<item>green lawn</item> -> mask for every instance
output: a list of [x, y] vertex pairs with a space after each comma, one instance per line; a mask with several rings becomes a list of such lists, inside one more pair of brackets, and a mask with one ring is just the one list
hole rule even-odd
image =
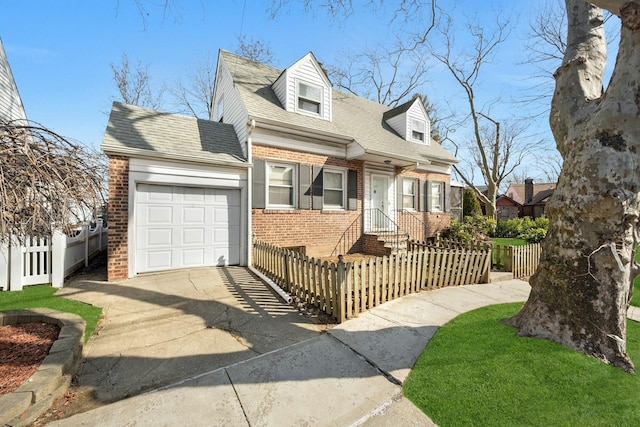
[[[516, 337], [514, 329], [502, 324], [499, 320], [516, 314], [522, 303], [490, 306], [460, 315], [438, 330], [417, 362], [404, 386], [404, 394], [440, 426], [513, 426], [517, 425], [548, 426], [640, 426], [640, 375], [632, 375], [546, 340]], [[627, 349], [632, 359], [640, 364], [640, 324], [628, 322]]]
[[8, 291], [0, 292], [0, 311], [43, 307], [79, 315], [86, 321], [85, 342], [88, 340], [96, 326], [101, 314], [101, 308], [87, 304], [60, 297], [54, 295], [57, 289], [48, 285], [27, 286], [21, 291]]
[[490, 239], [494, 242], [494, 244], [502, 246], [520, 246], [525, 245], [527, 244], [526, 240], [514, 238], [497, 238], [495, 237]]
[[[640, 306], [640, 276], [634, 280], [633, 296], [630, 302], [630, 304], [636, 306]], [[640, 246], [635, 249], [637, 250], [636, 251], [635, 256], [636, 262], [640, 263]]]

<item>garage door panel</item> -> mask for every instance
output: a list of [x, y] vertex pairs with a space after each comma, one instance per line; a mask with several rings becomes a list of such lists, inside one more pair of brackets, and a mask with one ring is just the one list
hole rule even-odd
[[161, 270], [168, 269], [172, 268], [172, 260], [173, 256], [171, 248], [166, 250], [158, 251], [147, 251], [145, 255], [140, 261], [144, 261], [149, 271], [156, 270]]
[[151, 229], [147, 229], [145, 238], [142, 243], [144, 248], [152, 248], [160, 246], [171, 247], [173, 241], [172, 237], [173, 233], [173, 228], [153, 228]]
[[152, 202], [172, 202], [174, 198], [175, 187], [158, 185], [146, 185], [146, 200]]
[[143, 207], [143, 215], [146, 219], [146, 224], [171, 224], [174, 222], [173, 213], [174, 209], [170, 206], [147, 206]]
[[201, 266], [205, 264], [205, 252], [204, 248], [197, 248], [195, 249], [185, 249], [181, 250], [181, 259], [183, 266], [188, 267], [194, 267]]
[[207, 189], [203, 188], [191, 187], [183, 187], [182, 193], [184, 202], [205, 204], [206, 195]]
[[186, 224], [204, 224], [206, 215], [205, 214], [206, 210], [205, 207], [193, 207], [182, 207], [182, 222]]
[[204, 228], [190, 228], [188, 229], [182, 229], [182, 233], [181, 244], [184, 245], [192, 245], [196, 244], [205, 245], [205, 235], [206, 233]]
[[191, 267], [240, 264], [240, 190], [234, 189], [199, 188], [145, 184], [138, 184], [135, 209], [136, 221], [136, 273]]

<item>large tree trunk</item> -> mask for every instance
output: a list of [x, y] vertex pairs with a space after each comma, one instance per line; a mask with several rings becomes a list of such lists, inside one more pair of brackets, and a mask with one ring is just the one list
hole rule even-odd
[[[606, 54], [601, 8], [579, 0], [566, 0], [569, 25], [568, 46], [562, 66], [556, 73], [556, 90], [553, 98], [550, 122], [558, 148], [565, 160], [557, 187], [546, 209], [550, 223], [539, 268], [530, 281], [532, 289], [528, 300], [521, 311], [507, 322], [519, 329], [519, 335], [546, 338], [631, 372], [634, 367], [626, 352], [626, 316], [637, 266], [634, 260], [635, 248], [638, 243], [638, 224], [640, 204], [640, 94], [640, 1], [627, 2], [621, 10], [612, 10], [623, 22], [619, 51], [614, 74], [605, 94], [602, 94], [602, 78]], [[616, 0], [603, 0], [602, 4], [594, 2], [607, 7]]]

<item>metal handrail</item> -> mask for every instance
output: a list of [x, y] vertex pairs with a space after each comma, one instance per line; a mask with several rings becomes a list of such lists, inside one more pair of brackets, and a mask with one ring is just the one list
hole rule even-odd
[[[367, 216], [369, 227], [369, 231], [376, 232], [378, 233], [383, 232], [392, 233], [393, 236], [395, 236], [395, 247], [399, 247], [399, 238], [400, 228], [397, 223], [381, 210], [377, 208], [372, 208], [370, 209], [365, 209], [363, 213]], [[377, 228], [372, 227], [374, 224], [378, 226]], [[382, 228], [378, 227], [382, 224]]]
[[355, 219], [347, 228], [343, 233], [338, 242], [332, 251], [331, 256], [340, 255], [346, 254], [362, 235], [362, 226], [363, 212], [355, 218]]
[[[407, 227], [403, 227], [402, 231], [409, 235], [409, 239], [418, 240], [424, 240], [426, 237], [426, 225], [423, 221], [416, 217], [412, 211], [406, 209], [402, 209], [404, 214], [402, 222], [406, 221], [412, 223]], [[417, 232], [421, 229], [421, 233]], [[409, 219], [407, 221], [407, 215]]]

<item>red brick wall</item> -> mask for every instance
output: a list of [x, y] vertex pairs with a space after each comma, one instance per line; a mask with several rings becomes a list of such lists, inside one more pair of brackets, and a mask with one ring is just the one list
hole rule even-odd
[[[433, 237], [438, 233], [449, 227], [451, 220], [451, 216], [450, 212], [422, 212], [417, 211], [409, 213], [398, 212], [398, 223], [400, 227], [407, 226], [409, 227], [415, 223], [409, 215], [414, 216], [426, 224], [426, 229], [424, 234], [419, 238], [412, 236], [413, 239], [424, 241], [429, 237]], [[417, 170], [401, 172], [397, 170], [400, 178], [412, 178], [427, 181], [435, 181], [449, 183], [451, 179], [449, 175], [437, 173], [416, 171]], [[424, 201], [420, 200], [419, 203], [424, 207]]]
[[109, 156], [109, 182], [108, 189], [109, 193], [108, 204], [108, 259], [107, 272], [109, 281], [114, 281], [128, 278], [128, 192], [129, 158], [120, 156]]
[[350, 211], [310, 210], [286, 210], [252, 209], [252, 231], [258, 239], [282, 247], [305, 246], [307, 256], [323, 256], [330, 255], [344, 232], [362, 212], [363, 186], [363, 163], [359, 161], [352, 161], [324, 156], [263, 146], [253, 145], [253, 157], [267, 159], [275, 159], [320, 166], [334, 166], [358, 170], [358, 197], [357, 210]]

